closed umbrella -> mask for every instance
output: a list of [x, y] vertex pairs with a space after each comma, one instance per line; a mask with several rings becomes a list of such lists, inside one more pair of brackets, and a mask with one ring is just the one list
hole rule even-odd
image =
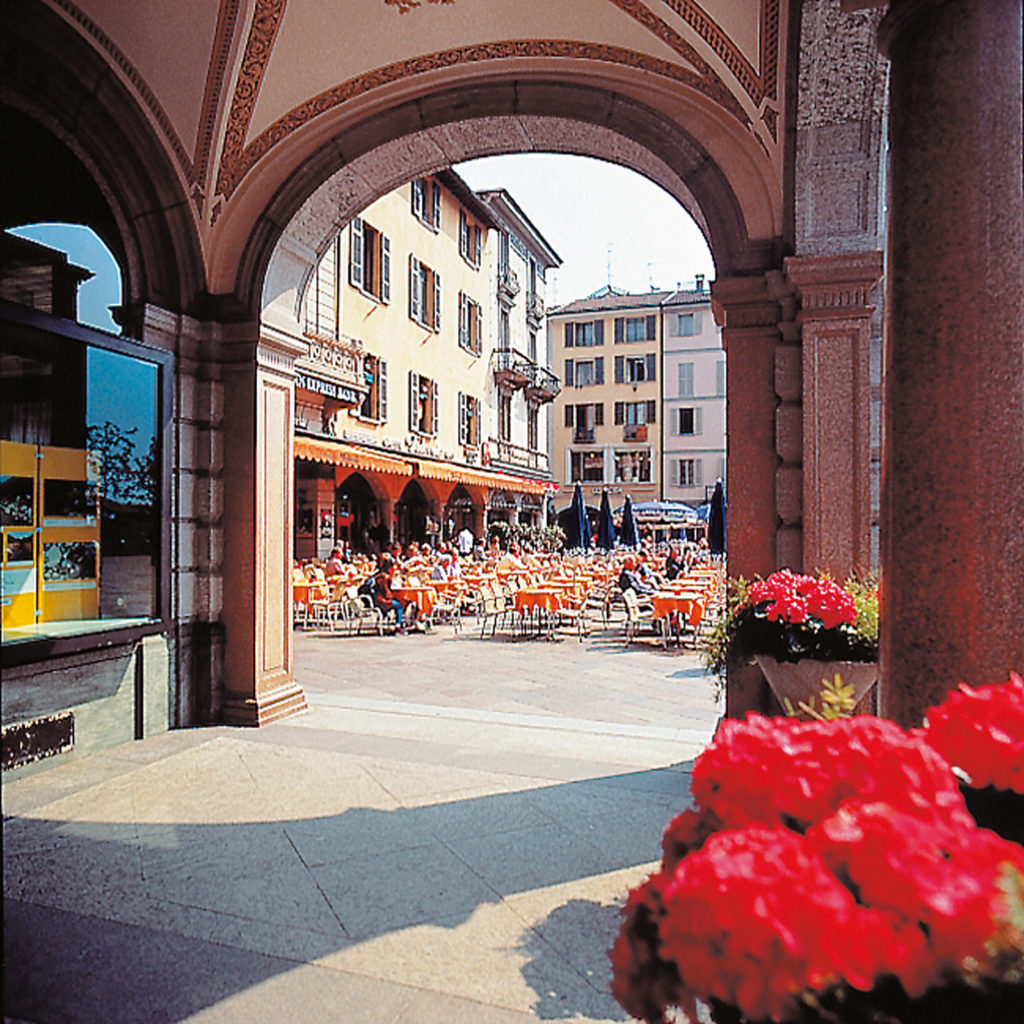
[[589, 525], [581, 485], [577, 483], [575, 488], [567, 524], [566, 537], [566, 547], [571, 550], [588, 550], [590, 546], [590, 538]]
[[614, 547], [616, 536], [609, 499], [608, 491], [604, 489], [602, 493], [597, 538], [597, 547], [608, 551]]
[[708, 519], [708, 541], [710, 551], [713, 556], [721, 556], [725, 554], [726, 546], [726, 508], [722, 480], [717, 480], [710, 504]]
[[625, 547], [634, 549], [638, 547], [638, 534], [632, 506], [631, 498], [627, 493], [622, 513], [622, 521], [620, 529], [620, 542]]

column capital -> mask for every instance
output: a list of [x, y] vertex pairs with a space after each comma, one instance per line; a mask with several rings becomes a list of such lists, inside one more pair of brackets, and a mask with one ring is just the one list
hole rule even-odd
[[711, 293], [713, 315], [716, 321], [723, 329], [723, 346], [727, 347], [730, 340], [742, 337], [748, 332], [760, 335], [767, 329], [777, 333], [780, 320], [780, 305], [770, 288], [765, 274], [747, 277], [735, 277], [719, 279], [712, 284]]
[[880, 279], [883, 271], [883, 255], [881, 251], [873, 250], [865, 252], [787, 257], [784, 261], [785, 274], [800, 298], [802, 320], [839, 318], [844, 319], [868, 317], [873, 313], [875, 306], [871, 299], [871, 292]]

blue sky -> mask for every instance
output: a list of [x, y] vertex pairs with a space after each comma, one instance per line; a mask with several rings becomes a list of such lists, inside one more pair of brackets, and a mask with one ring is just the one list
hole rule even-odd
[[[637, 292], [691, 285], [695, 274], [703, 274], [708, 282], [714, 279], [714, 265], [705, 240], [689, 215], [670, 194], [633, 171], [594, 159], [557, 154], [515, 154], [468, 161], [454, 168], [473, 189], [505, 188], [564, 261], [562, 268], [547, 275], [547, 305], [563, 304], [588, 295], [609, 283], [622, 290]], [[105, 246], [91, 230], [76, 226], [39, 224], [11, 232], [67, 252], [72, 262], [92, 270], [96, 276], [81, 287], [79, 294], [79, 318], [83, 323], [118, 334], [119, 330], [107, 308], [120, 302], [121, 274]]]

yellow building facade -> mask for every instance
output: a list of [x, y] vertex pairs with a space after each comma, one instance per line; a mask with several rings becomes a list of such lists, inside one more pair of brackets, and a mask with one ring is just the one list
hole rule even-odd
[[[515, 312], [501, 283], [510, 238], [485, 203], [452, 171], [415, 180], [379, 199], [334, 236], [320, 255], [303, 295], [301, 316], [308, 353], [298, 360], [295, 423], [295, 557], [323, 557], [340, 541], [357, 550], [380, 550], [392, 541], [439, 543], [467, 527], [480, 539], [496, 519], [541, 524], [552, 485], [547, 454], [547, 429], [538, 430], [539, 409], [557, 393], [557, 387], [537, 388], [546, 359], [525, 359], [511, 346], [512, 330], [501, 329]], [[512, 382], [506, 372], [515, 350], [520, 372]]]

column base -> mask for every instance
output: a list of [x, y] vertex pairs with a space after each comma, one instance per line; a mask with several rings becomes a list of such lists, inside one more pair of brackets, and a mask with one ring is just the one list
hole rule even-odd
[[235, 726], [260, 727], [305, 710], [307, 706], [303, 690], [296, 682], [290, 681], [286, 684], [251, 697], [232, 696], [225, 699], [222, 707], [221, 716], [223, 724]]

